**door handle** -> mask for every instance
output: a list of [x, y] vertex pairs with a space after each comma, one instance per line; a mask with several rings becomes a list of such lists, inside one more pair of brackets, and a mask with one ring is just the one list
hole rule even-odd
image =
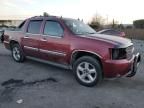
[[24, 36], [24, 38], [31, 38], [28, 36]]
[[42, 41], [48, 41], [44, 38], [41, 38], [43, 39], [39, 39]]

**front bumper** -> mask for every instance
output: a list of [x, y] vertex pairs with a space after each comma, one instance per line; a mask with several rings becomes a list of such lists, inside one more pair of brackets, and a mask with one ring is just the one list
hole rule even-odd
[[133, 55], [131, 59], [129, 60], [125, 59], [121, 60], [106, 60], [103, 64], [103, 66], [104, 76], [109, 78], [116, 77], [124, 76], [131, 77], [135, 75], [138, 67], [141, 60], [141, 57], [139, 53], [138, 53], [134, 55]]
[[136, 74], [139, 64], [141, 60], [141, 57], [139, 53], [138, 53], [135, 55], [134, 62], [132, 65], [131, 71], [125, 76], [127, 77], [132, 77]]
[[12, 49], [10, 47], [10, 43], [7, 41], [3, 41], [5, 48], [9, 50]]

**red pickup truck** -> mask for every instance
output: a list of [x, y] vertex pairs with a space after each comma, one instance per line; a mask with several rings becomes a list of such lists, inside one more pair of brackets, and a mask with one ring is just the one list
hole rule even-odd
[[4, 43], [5, 47], [11, 51], [13, 59], [17, 62], [24, 62], [25, 58], [29, 58], [43, 62], [70, 69], [72, 69], [77, 80], [81, 84], [87, 86], [94, 86], [99, 82], [105, 77], [111, 78], [112, 77], [117, 77], [124, 76], [131, 77], [135, 75], [138, 66], [140, 61], [140, 53], [134, 53], [134, 48], [133, 44], [131, 40], [119, 37], [99, 34], [94, 30], [87, 25], [82, 22], [78, 20], [53, 16], [44, 17], [42, 16], [37, 16], [27, 19], [19, 25], [19, 27], [14, 30], [5, 31], [4, 36]]

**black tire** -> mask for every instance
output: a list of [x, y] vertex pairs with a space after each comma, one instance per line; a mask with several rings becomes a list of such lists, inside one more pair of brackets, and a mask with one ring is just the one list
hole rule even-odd
[[1, 35], [0, 38], [0, 42], [3, 43], [3, 40]]
[[[89, 87], [91, 87], [97, 85], [102, 79], [102, 70], [100, 64], [98, 60], [92, 57], [88, 56], [84, 56], [80, 58], [74, 62], [73, 67], [73, 71], [77, 81], [82, 85]], [[79, 66], [82, 67], [83, 65], [86, 65], [86, 63], [88, 64], [89, 72], [87, 73], [85, 73], [85, 66], [84, 66], [83, 71], [80, 70], [79, 72]], [[89, 79], [88, 77], [90, 73], [91, 77], [91, 79], [90, 77], [91, 80], [93, 76], [94, 77], [93, 80], [90, 82], [86, 82], [82, 80], [86, 80]], [[93, 70], [95, 67], [95, 70], [93, 74], [96, 74], [92, 76], [92, 73], [89, 71], [92, 69], [93, 66]], [[83, 76], [82, 75], [86, 78], [84, 79], [82, 77], [82, 79], [78, 76]], [[83, 74], [81, 75], [80, 75], [81, 72]], [[84, 72], [85, 75], [83, 75]], [[90, 68], [91, 66], [91, 69]]]
[[[25, 58], [24, 54], [20, 46], [18, 45], [20, 44], [13, 44], [12, 47], [11, 51], [12, 55], [12, 58], [17, 62], [22, 62], [26, 59]], [[16, 48], [19, 52], [19, 56], [20, 57], [16, 58], [16, 55], [14, 51], [15, 51]]]
[[4, 35], [2, 35], [1, 38], [1, 43], [3, 43], [4, 39]]
[[4, 31], [1, 31], [2, 35], [1, 33], [0, 40], [0, 42], [3, 43], [4, 39]]

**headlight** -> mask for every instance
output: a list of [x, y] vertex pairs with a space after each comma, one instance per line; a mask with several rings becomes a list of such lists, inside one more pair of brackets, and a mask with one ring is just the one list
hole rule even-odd
[[127, 57], [126, 48], [113, 48], [115, 49], [111, 49], [111, 57], [113, 60], [126, 59]]

